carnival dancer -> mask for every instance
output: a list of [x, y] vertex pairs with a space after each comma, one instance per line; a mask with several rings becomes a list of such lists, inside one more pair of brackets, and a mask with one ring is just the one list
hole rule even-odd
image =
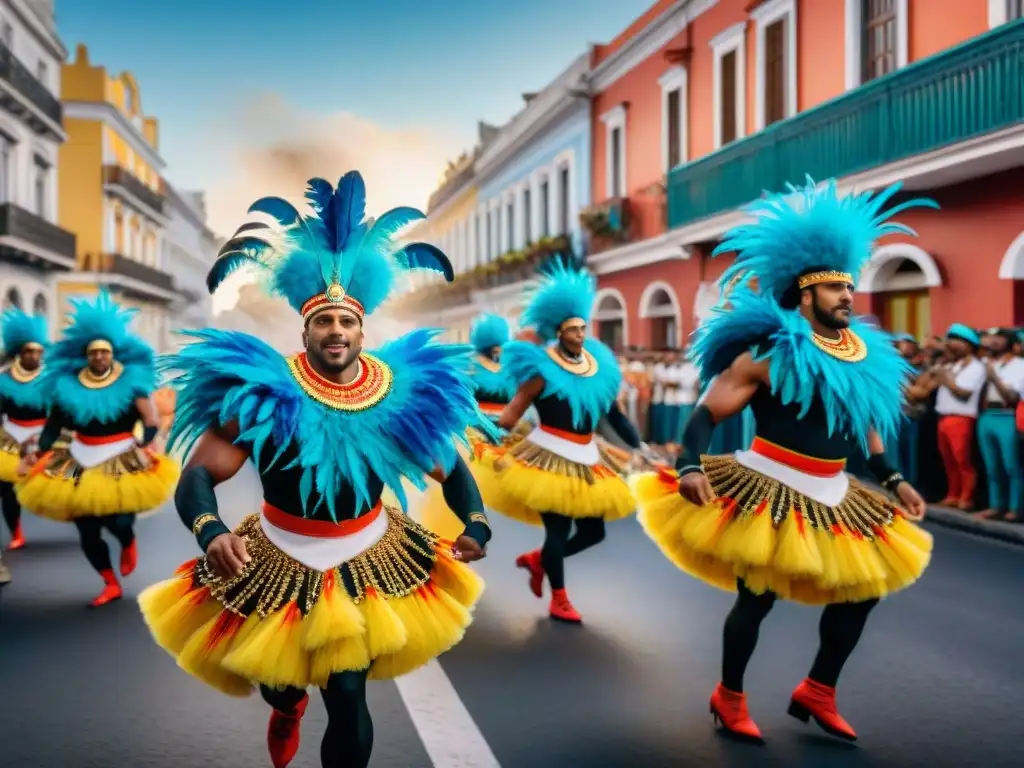
[[47, 399], [40, 383], [44, 350], [47, 340], [47, 324], [44, 316], [27, 314], [19, 308], [12, 307], [0, 314], [0, 333], [6, 355], [12, 358], [9, 366], [0, 373], [0, 412], [2, 419], [0, 430], [0, 504], [5, 522], [12, 536], [8, 549], [20, 549], [25, 542], [21, 524], [21, 507], [16, 496], [14, 483], [19, 479], [17, 473], [23, 457], [31, 442], [37, 439], [45, 424], [47, 412]]
[[545, 574], [551, 589], [550, 618], [576, 624], [583, 620], [570, 601], [565, 588], [564, 559], [603, 541], [606, 523], [631, 515], [636, 507], [621, 467], [610, 452], [593, 434], [600, 419], [606, 415], [611, 426], [633, 450], [645, 450], [636, 429], [615, 404], [622, 376], [612, 350], [585, 335], [595, 294], [595, 278], [587, 271], [555, 261], [542, 274], [519, 321], [536, 338], [511, 341], [503, 348], [503, 367], [517, 384], [518, 392], [503, 411], [497, 424], [508, 430], [516, 426], [531, 403], [536, 409], [540, 424], [522, 438], [501, 446], [484, 447], [481, 454], [482, 472], [492, 471], [497, 498], [484, 497], [494, 510], [519, 521], [545, 527], [544, 546], [517, 557], [516, 566], [528, 570], [530, 590], [542, 598]]
[[[681, 569], [713, 585], [739, 594], [725, 622], [722, 677], [709, 702], [713, 717], [736, 735], [760, 742], [761, 734], [748, 712], [742, 677], [758, 640], [759, 626], [778, 598], [825, 607], [820, 620], [820, 648], [809, 674], [792, 693], [789, 714], [805, 722], [812, 718], [828, 733], [852, 741], [857, 735], [837, 710], [835, 688], [841, 669], [858, 642], [870, 612], [880, 599], [913, 583], [929, 564], [932, 536], [909, 521], [922, 519], [926, 506], [916, 491], [888, 464], [883, 447], [902, 419], [902, 391], [910, 371], [885, 333], [852, 316], [853, 279], [870, 256], [876, 238], [912, 231], [890, 219], [907, 208], [935, 203], [917, 199], [883, 210], [899, 184], [873, 196], [869, 193], [840, 197], [833, 181], [818, 189], [809, 178], [805, 187], [759, 201], [749, 209], [758, 220], [732, 230], [714, 253], [735, 253], [735, 260], [722, 277], [723, 285], [738, 277], [725, 309], [716, 313], [697, 334], [693, 346], [704, 380], [717, 376], [685, 427], [677, 470], [635, 476], [640, 522], [665, 555]], [[757, 434], [751, 449], [726, 456], [705, 456], [714, 426], [749, 406], [755, 414]], [[871, 454], [867, 464], [883, 487], [899, 499], [899, 505], [844, 474], [845, 459], [853, 449]]]
[[[134, 527], [135, 515], [157, 510], [171, 495], [181, 471], [174, 459], [157, 454], [147, 447], [157, 434], [157, 416], [149, 397], [156, 385], [155, 353], [147, 343], [128, 330], [136, 310], [121, 308], [103, 288], [94, 299], [72, 299], [71, 321], [62, 338], [50, 348], [39, 386], [51, 397], [48, 419], [35, 447], [27, 454], [20, 471], [28, 474], [17, 486], [17, 498], [24, 508], [49, 519], [75, 522], [86, 559], [103, 578], [104, 588], [90, 604], [96, 608], [123, 596], [102, 532], [105, 528], [121, 543], [120, 574], [128, 577], [136, 568], [138, 556]], [[55, 445], [64, 430], [74, 433], [69, 445]], [[135, 433], [140, 421], [143, 425], [142, 441], [138, 443]]]
[[[243, 333], [209, 329], [187, 332], [194, 340], [164, 362], [167, 372], [175, 372], [176, 410], [169, 446], [194, 447], [176, 494], [177, 511], [205, 554], [182, 565], [172, 579], [150, 587], [140, 597], [141, 610], [155, 639], [189, 673], [227, 694], [245, 696], [257, 685], [272, 710], [266, 742], [275, 767], [287, 766], [299, 748], [299, 724], [308, 704], [307, 687], [319, 687], [330, 719], [321, 746], [322, 766], [367, 766], [374, 732], [366, 698], [366, 679], [391, 679], [417, 668], [460, 642], [484, 585], [464, 563], [482, 558], [490, 532], [479, 493], [455, 446], [478, 413], [468, 382], [469, 346], [437, 344], [434, 330], [416, 330], [369, 353], [362, 348], [364, 318], [386, 301], [399, 271], [423, 267], [454, 278], [449, 260], [432, 245], [395, 243], [396, 232], [424, 214], [403, 207], [364, 222], [365, 188], [360, 173], [352, 171], [334, 187], [322, 179], [311, 179], [306, 195], [315, 215], [302, 215], [281, 198], [263, 198], [249, 208], [252, 217], [223, 248], [207, 280], [212, 293], [232, 270], [246, 264], [261, 270], [271, 291], [285, 298], [303, 319], [303, 352], [286, 358], [258, 339]], [[456, 542], [444, 541], [381, 500], [386, 485], [405, 506], [404, 480], [422, 489], [428, 476], [442, 483], [446, 500], [465, 525]], [[250, 459], [261, 473], [264, 504], [232, 531], [220, 520], [214, 487], [232, 477]]]
[[[481, 313], [471, 325], [469, 342], [474, 351], [469, 371], [471, 383], [481, 418], [496, 424], [504, 408], [514, 395], [517, 388], [501, 365], [501, 350], [510, 339], [509, 324], [503, 317], [490, 313]], [[449, 508], [443, 497], [442, 489], [434, 485], [424, 498], [419, 508], [419, 521], [429, 529], [446, 539], [453, 539], [462, 531], [462, 522]], [[493, 436], [485, 434], [475, 426], [470, 425], [466, 432], [469, 448], [460, 450], [460, 454], [467, 463], [476, 481], [486, 508], [502, 490], [492, 481], [492, 471], [484, 471], [476, 457], [484, 446], [493, 442]], [[529, 423], [524, 419], [511, 434], [505, 436], [504, 443], [528, 431]]]

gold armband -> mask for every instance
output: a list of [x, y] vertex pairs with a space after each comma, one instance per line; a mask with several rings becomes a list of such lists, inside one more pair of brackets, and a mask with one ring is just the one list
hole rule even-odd
[[484, 514], [479, 512], [474, 512], [469, 515], [468, 520], [470, 522], [478, 522], [483, 524], [489, 528], [489, 524], [488, 520]]
[[207, 513], [199, 516], [194, 522], [191, 529], [194, 535], [198, 536], [203, 527], [212, 522], [218, 521], [219, 519], [216, 515]]

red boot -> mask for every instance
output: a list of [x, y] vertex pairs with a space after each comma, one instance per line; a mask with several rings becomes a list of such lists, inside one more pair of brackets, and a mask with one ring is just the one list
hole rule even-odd
[[21, 548], [25, 545], [25, 541], [22, 530], [22, 526], [19, 520], [16, 526], [11, 540], [8, 547], [9, 550], [16, 550]]
[[549, 610], [550, 617], [555, 620], [570, 623], [578, 624], [582, 623], [582, 618], [571, 603], [564, 588], [562, 589], [553, 589]]
[[104, 587], [100, 594], [89, 604], [91, 608], [96, 608], [121, 598], [123, 594], [122, 589], [116, 578], [115, 574], [112, 570], [108, 569], [101, 573], [105, 583]]
[[122, 550], [120, 561], [120, 572], [122, 576], [128, 576], [136, 569], [138, 560], [137, 545], [137, 540], [133, 539], [129, 545]]
[[731, 734], [742, 739], [759, 743], [763, 743], [762, 735], [758, 727], [749, 714], [745, 693], [739, 693], [729, 690], [719, 683], [714, 691], [710, 700], [710, 711], [716, 723], [720, 725]]
[[529, 585], [530, 589], [536, 597], [541, 598], [543, 594], [543, 583], [545, 574], [541, 561], [541, 555], [540, 550], [535, 550], [519, 556], [516, 560], [516, 567], [528, 570], [529, 574]]
[[829, 734], [852, 742], [857, 739], [856, 733], [837, 711], [835, 689], [805, 678], [793, 692], [788, 712], [792, 716], [806, 723], [812, 716], [816, 723]]
[[308, 693], [299, 702], [292, 713], [283, 713], [277, 710], [273, 710], [268, 724], [267, 743], [270, 756], [274, 768], [286, 768], [296, 755], [300, 745], [300, 723], [309, 701]]

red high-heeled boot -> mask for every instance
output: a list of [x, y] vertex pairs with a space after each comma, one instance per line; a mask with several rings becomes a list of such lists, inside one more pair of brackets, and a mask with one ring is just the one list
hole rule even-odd
[[816, 723], [829, 734], [850, 741], [855, 741], [857, 736], [854, 730], [837, 711], [835, 689], [816, 682], [806, 677], [793, 692], [788, 714], [806, 723], [812, 716]]
[[91, 608], [97, 608], [121, 598], [123, 594], [122, 589], [112, 569], [107, 569], [101, 572], [105, 585], [100, 594], [89, 604]]
[[296, 755], [300, 745], [300, 723], [309, 701], [307, 693], [291, 713], [283, 713], [275, 709], [272, 711], [268, 726], [267, 737], [268, 749], [274, 768], [286, 768]]
[[516, 560], [516, 567], [526, 569], [529, 573], [529, 588], [537, 598], [541, 598], [543, 594], [543, 584], [545, 573], [541, 561], [541, 554], [539, 549], [520, 555]]
[[578, 624], [582, 623], [582, 617], [576, 610], [571, 603], [564, 588], [560, 589], [553, 589], [549, 609], [550, 617], [555, 620], [569, 623]]
[[710, 700], [710, 711], [716, 723], [735, 736], [752, 742], [763, 743], [763, 738], [760, 730], [749, 714], [745, 693], [731, 691], [719, 683], [716, 687]]

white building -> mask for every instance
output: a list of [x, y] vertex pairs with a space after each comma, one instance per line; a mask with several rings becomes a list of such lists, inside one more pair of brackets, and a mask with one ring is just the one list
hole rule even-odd
[[206, 287], [206, 276], [216, 257], [220, 241], [207, 226], [205, 201], [203, 192], [179, 192], [165, 182], [166, 200], [164, 211], [167, 221], [162, 240], [162, 263], [167, 272], [173, 276], [175, 291], [180, 297], [171, 303], [170, 320], [164, 346], [170, 350], [177, 346], [178, 339], [173, 332], [179, 329], [193, 329], [210, 326], [212, 317], [212, 299]]
[[58, 148], [66, 137], [62, 125], [60, 94], [61, 67], [68, 53], [56, 32], [52, 0], [0, 0], [0, 299], [4, 307], [14, 305], [48, 314], [52, 328], [56, 320], [55, 275], [75, 268], [75, 235], [58, 227]]

